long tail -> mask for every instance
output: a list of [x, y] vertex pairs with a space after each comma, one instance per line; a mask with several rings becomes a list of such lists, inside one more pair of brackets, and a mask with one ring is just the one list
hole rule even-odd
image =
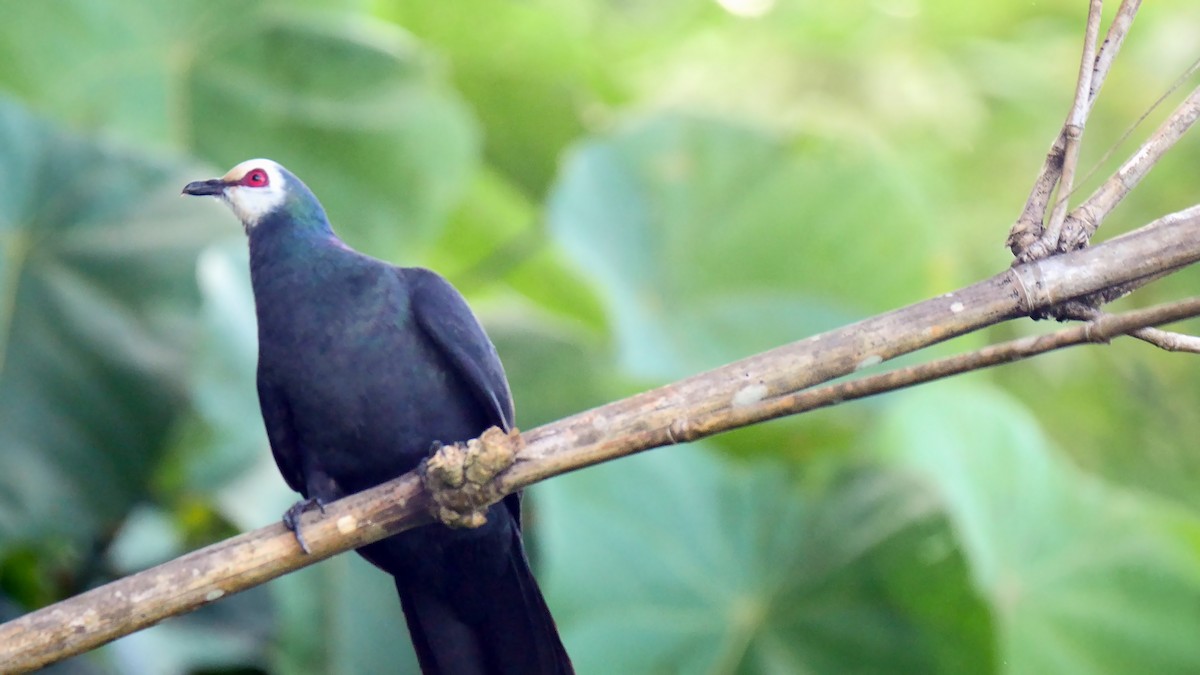
[[515, 543], [495, 575], [486, 580], [484, 590], [472, 583], [470, 593], [486, 592], [487, 597], [468, 599], [459, 594], [440, 592], [424, 584], [397, 576], [396, 585], [419, 662], [425, 675], [572, 675], [573, 667], [558, 635], [554, 621], [530, 569], [518, 534]]

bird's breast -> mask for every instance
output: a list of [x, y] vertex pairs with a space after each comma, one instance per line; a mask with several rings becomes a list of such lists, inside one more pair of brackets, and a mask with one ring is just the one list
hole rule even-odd
[[264, 300], [274, 298], [274, 302], [262, 305], [259, 315], [259, 377], [268, 378], [289, 402], [296, 438], [305, 450], [319, 457], [326, 471], [354, 491], [410, 471], [427, 453], [434, 441], [453, 442], [475, 437], [487, 426], [486, 418], [458, 373], [414, 321], [402, 286], [348, 281], [301, 294], [264, 294]]

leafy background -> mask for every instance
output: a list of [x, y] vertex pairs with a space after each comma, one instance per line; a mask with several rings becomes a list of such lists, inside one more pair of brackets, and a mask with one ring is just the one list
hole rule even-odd
[[[254, 155], [287, 164], [321, 195], [344, 239], [381, 259], [438, 268], [471, 296], [508, 364], [523, 428], [977, 280], [1008, 265], [1001, 243], [1068, 103], [1084, 16], [1082, 2], [668, 0], [640, 3], [594, 0], [257, 0], [4, 2], [0, 32], [0, 617], [10, 617], [275, 518], [292, 499], [270, 463], [253, 393], [254, 323], [242, 233], [218, 204], [177, 198], [180, 187]], [[1180, 673], [1200, 671], [1200, 454], [1200, 379], [1194, 360], [1120, 340], [631, 458], [550, 481], [531, 490], [530, 550], [580, 673]], [[344, 555], [56, 666], [54, 673], [356, 673], [414, 669], [389, 582], [355, 557]], [[1195, 57], [1200, 8], [1189, 0], [1162, 0], [1145, 6], [1087, 132], [1084, 165], [1112, 169], [1102, 153]], [[1195, 202], [1194, 138], [1171, 155], [1115, 214], [1108, 227], [1123, 230]], [[1187, 294], [1199, 277], [1189, 270], [1138, 293], [1131, 306]], [[947, 352], [1049, 328], [1020, 320], [934, 350]]]

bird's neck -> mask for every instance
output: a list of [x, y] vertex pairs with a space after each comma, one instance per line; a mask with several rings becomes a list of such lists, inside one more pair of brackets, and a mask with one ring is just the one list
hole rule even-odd
[[272, 258], [287, 258], [294, 255], [304, 256], [306, 251], [333, 243], [340, 244], [322, 208], [318, 205], [289, 205], [265, 216], [247, 230], [252, 258], [257, 251]]
[[283, 210], [267, 215], [248, 231], [252, 279], [257, 291], [260, 284], [271, 279], [287, 278], [291, 281], [306, 278], [304, 270], [318, 264], [329, 250], [347, 248], [334, 233], [324, 213], [318, 205], [315, 209], [300, 213]]
[[290, 200], [283, 205], [260, 219], [253, 227], [249, 227], [247, 233], [252, 242], [256, 239], [304, 238], [308, 237], [327, 238], [335, 238], [332, 227], [322, 206], [314, 200]]

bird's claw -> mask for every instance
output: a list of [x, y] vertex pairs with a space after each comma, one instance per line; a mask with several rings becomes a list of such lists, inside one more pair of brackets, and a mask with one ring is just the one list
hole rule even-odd
[[323, 499], [312, 497], [298, 501], [286, 510], [281, 518], [285, 527], [293, 533], [298, 544], [305, 554], [310, 554], [311, 551], [301, 532], [300, 523], [300, 517], [306, 511], [311, 510], [315, 505], [324, 514], [326, 505]]
[[449, 444], [434, 443], [430, 457], [423, 461], [419, 469], [423, 483], [432, 500], [431, 511], [435, 519], [450, 527], [473, 528], [485, 524], [487, 508], [506, 494], [494, 479], [502, 472], [511, 466], [523, 444], [519, 431], [515, 429], [508, 433], [497, 427], [491, 427], [478, 438], [463, 443]]

